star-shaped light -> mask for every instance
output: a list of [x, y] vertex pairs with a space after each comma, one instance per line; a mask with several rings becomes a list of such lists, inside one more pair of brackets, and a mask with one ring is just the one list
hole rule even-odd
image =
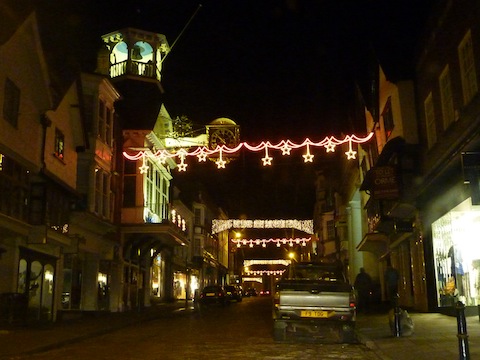
[[285, 144], [281, 147], [282, 155], [290, 155], [290, 153], [292, 149], [292, 147], [287, 144]]
[[159, 160], [161, 164], [165, 164], [167, 159], [167, 156], [165, 151], [161, 151], [159, 155], [158, 156], [158, 160]]
[[149, 168], [149, 166], [144, 162], [140, 168], [139, 166], [140, 174], [144, 174], [147, 173], [147, 172]]
[[220, 158], [215, 162], [216, 164], [218, 169], [223, 168], [225, 168], [226, 161], [225, 161], [221, 158]]
[[356, 154], [357, 152], [352, 150], [351, 148], [350, 150], [344, 153], [347, 155], [347, 159], [354, 159], [356, 158]]
[[189, 164], [187, 164], [183, 162], [181, 162], [181, 163], [177, 165], [178, 169], [178, 171], [186, 171], [186, 169], [188, 165]]
[[326, 152], [335, 152], [335, 144], [331, 142], [328, 142], [326, 146], [325, 144]]
[[273, 165], [272, 164], [273, 157], [271, 157], [267, 155], [268, 156], [263, 157], [262, 160], [263, 162], [263, 166]]
[[313, 155], [309, 153], [302, 155], [304, 159], [305, 164], [307, 162], [313, 162], [314, 155]]
[[305, 164], [307, 162], [313, 162], [313, 157], [315, 156], [311, 154], [310, 151], [309, 144], [307, 144], [307, 146], [306, 150], [307, 150], [306, 154], [302, 155], [304, 159]]
[[207, 154], [202, 150], [201, 151], [197, 156], [199, 162], [205, 162], [207, 158]]

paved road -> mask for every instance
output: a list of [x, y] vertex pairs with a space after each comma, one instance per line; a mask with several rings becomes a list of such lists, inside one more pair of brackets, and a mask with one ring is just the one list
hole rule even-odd
[[338, 344], [330, 341], [314, 342], [298, 339], [285, 343], [275, 343], [271, 335], [272, 324], [271, 319], [270, 298], [257, 297], [244, 299], [241, 303], [233, 303], [225, 308], [215, 307], [200, 311], [183, 311], [175, 312], [164, 318], [142, 323], [113, 332], [71, 344], [43, 353], [31, 355], [23, 358], [38, 360], [75, 359], [160, 359], [165, 360], [176, 359], [213, 359], [217, 360], [256, 359], [286, 360], [295, 359], [341, 359], [364, 360], [379, 359], [374, 353], [362, 344]]

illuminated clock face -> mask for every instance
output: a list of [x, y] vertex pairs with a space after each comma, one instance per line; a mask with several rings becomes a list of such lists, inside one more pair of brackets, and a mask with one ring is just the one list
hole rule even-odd
[[222, 146], [223, 145], [230, 148], [236, 146], [236, 140], [235, 135], [233, 131], [229, 129], [217, 129], [211, 132], [209, 139], [210, 147], [210, 148], [214, 149], [218, 146]]

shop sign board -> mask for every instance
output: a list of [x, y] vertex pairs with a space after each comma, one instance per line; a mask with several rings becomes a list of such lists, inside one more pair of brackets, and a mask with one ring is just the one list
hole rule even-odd
[[386, 165], [384, 166], [379, 166], [375, 167], [371, 170], [373, 183], [373, 189], [372, 194], [374, 198], [379, 200], [386, 199], [397, 199], [399, 196], [399, 186], [398, 182], [397, 171], [395, 167], [390, 165]]

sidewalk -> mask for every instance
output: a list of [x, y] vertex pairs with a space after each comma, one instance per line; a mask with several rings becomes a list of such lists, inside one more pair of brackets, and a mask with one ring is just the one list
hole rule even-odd
[[[459, 342], [457, 336], [457, 321], [456, 317], [433, 313], [409, 313], [415, 324], [415, 329], [413, 335], [406, 337], [394, 337], [389, 326], [387, 312], [372, 314], [358, 314], [357, 329], [358, 340], [374, 351], [382, 360], [421, 360], [425, 359], [448, 360], [459, 358]], [[49, 326], [30, 328], [23, 327], [7, 328], [0, 326], [0, 359], [12, 359], [21, 354], [26, 355], [51, 349], [138, 323], [169, 316], [173, 311], [185, 311], [185, 301], [175, 303], [159, 304], [139, 312], [107, 313], [88, 316], [75, 320], [61, 321]], [[466, 318], [470, 359], [480, 359], [480, 324], [478, 316], [471, 316]]]
[[166, 303], [157, 304], [141, 311], [133, 311], [117, 313], [99, 313], [87, 315], [77, 319], [59, 321], [54, 324], [39, 326], [28, 327], [18, 326], [0, 326], [0, 359], [12, 359], [21, 354], [23, 356], [49, 350], [85, 339], [100, 335], [138, 323], [150, 321], [162, 317], [168, 317], [173, 311], [185, 311], [185, 301]]
[[[457, 321], [456, 317], [435, 313], [409, 313], [414, 323], [414, 333], [407, 337], [394, 337], [390, 329], [387, 312], [380, 314], [359, 314], [357, 321], [357, 330], [358, 340], [374, 351], [383, 360], [421, 360], [425, 359], [446, 360], [459, 359], [460, 354], [458, 336]], [[480, 324], [478, 316], [468, 316], [466, 320], [470, 359], [480, 359]]]

